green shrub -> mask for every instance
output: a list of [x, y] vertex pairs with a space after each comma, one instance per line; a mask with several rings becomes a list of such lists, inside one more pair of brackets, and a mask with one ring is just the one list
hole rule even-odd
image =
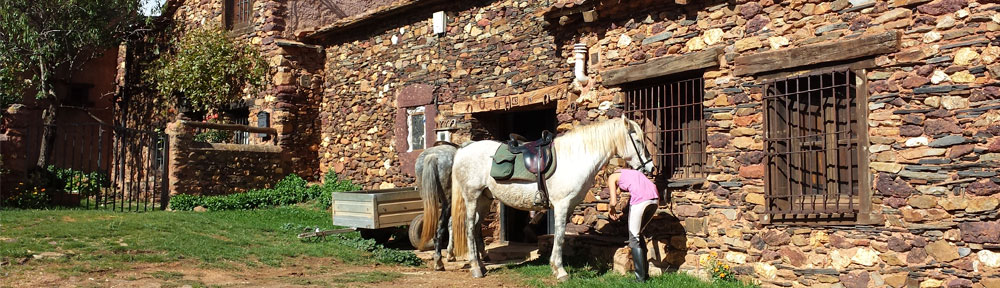
[[332, 193], [350, 191], [356, 191], [361, 189], [361, 185], [353, 184], [350, 180], [344, 179], [339, 179], [339, 177], [333, 170], [329, 170], [325, 176], [324, 174], [323, 184], [321, 185], [312, 186], [314, 189], [318, 187], [318, 191], [313, 193], [318, 193], [316, 206], [328, 209], [332, 204]]
[[50, 201], [49, 191], [45, 188], [32, 185], [21, 182], [16, 187], [16, 192], [11, 195], [8, 199], [4, 199], [4, 206], [26, 209], [35, 209], [47, 207], [49, 205]]
[[318, 205], [329, 207], [332, 193], [359, 189], [359, 187], [348, 180], [339, 179], [336, 174], [331, 172], [326, 175], [324, 184], [308, 185], [307, 181], [295, 174], [291, 174], [282, 179], [270, 189], [257, 189], [246, 192], [227, 195], [213, 196], [175, 195], [170, 200], [170, 207], [174, 210], [192, 210], [196, 207], [201, 206], [211, 211], [226, 210], [244, 210], [301, 203], [313, 200], [317, 200]]
[[232, 142], [233, 138], [235, 134], [231, 131], [219, 130], [213, 129], [197, 134], [193, 137], [193, 141], [199, 142], [216, 143], [225, 143]]
[[420, 266], [425, 262], [409, 250], [400, 250], [382, 247], [379, 244], [379, 248], [375, 252], [376, 260], [381, 263], [395, 263], [410, 266]]
[[110, 186], [110, 180], [105, 174], [97, 172], [86, 173], [78, 170], [57, 168], [49, 165], [46, 169], [38, 169], [29, 172], [23, 182], [19, 182], [13, 189], [13, 193], [6, 193], [7, 199], [0, 199], [5, 207], [32, 209], [43, 208], [49, 206], [52, 196], [64, 193], [79, 194], [85, 196], [92, 196], [98, 194], [102, 188]]
[[52, 174], [55, 180], [49, 183], [51, 188], [60, 190], [74, 194], [80, 194], [86, 196], [90, 196], [97, 195], [103, 187], [110, 187], [110, 180], [108, 176], [99, 172], [94, 172], [86, 173], [81, 171], [70, 169], [60, 169], [53, 166], [48, 166], [48, 172]]

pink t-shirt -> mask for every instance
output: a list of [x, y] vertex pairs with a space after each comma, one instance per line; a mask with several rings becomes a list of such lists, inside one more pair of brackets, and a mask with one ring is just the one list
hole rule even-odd
[[630, 205], [634, 205], [643, 201], [654, 199], [658, 199], [658, 195], [655, 184], [650, 181], [645, 175], [638, 171], [630, 169], [619, 169], [620, 176], [617, 182], [619, 189], [627, 191], [630, 193]]

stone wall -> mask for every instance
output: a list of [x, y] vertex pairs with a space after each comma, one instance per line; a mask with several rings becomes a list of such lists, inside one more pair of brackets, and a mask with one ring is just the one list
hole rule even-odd
[[[266, 58], [270, 68], [270, 80], [268, 86], [258, 95], [245, 95], [244, 101], [249, 104], [249, 124], [257, 126], [259, 112], [269, 113], [269, 126], [278, 129], [278, 144], [282, 148], [284, 160], [289, 163], [289, 173], [296, 173], [304, 178], [314, 180], [318, 179], [316, 154], [318, 149], [319, 136], [317, 132], [320, 92], [323, 79], [319, 71], [323, 65], [323, 54], [316, 49], [304, 48], [298, 46], [282, 45], [282, 43], [296, 43], [294, 35], [286, 35], [286, 22], [294, 20], [296, 11], [307, 9], [301, 3], [295, 4], [297, 8], [290, 10], [288, 0], [255, 0], [253, 4], [254, 14], [252, 24], [245, 32], [234, 32], [234, 36], [251, 44], [260, 47], [261, 55]], [[223, 0], [210, 0], [206, 1], [186, 1], [173, 17], [182, 30], [191, 27], [210, 25], [223, 25]], [[266, 140], [256, 137], [252, 137], [254, 141], [260, 142]]]
[[[590, 76], [600, 78], [599, 72], [646, 63], [655, 58], [682, 55], [717, 47], [724, 47], [719, 66], [704, 71], [708, 139], [725, 140], [709, 145], [710, 163], [719, 169], [698, 189], [670, 190], [661, 224], [654, 224], [659, 235], [651, 245], [661, 266], [697, 271], [711, 251], [736, 266], [736, 272], [752, 275], [766, 286], [811, 287], [919, 286], [924, 287], [995, 287], [1000, 279], [997, 239], [998, 169], [1000, 157], [1000, 88], [1000, 62], [1000, 19], [995, 1], [940, 0], [936, 1], [716, 1], [687, 5], [643, 3], [597, 6], [599, 22], [583, 24], [578, 13], [555, 21], [566, 24], [554, 29], [577, 35], [591, 50]], [[874, 35], [888, 30], [901, 32], [901, 51], [871, 57], [875, 67], [865, 71], [869, 89], [868, 122], [869, 178], [872, 188], [872, 223], [837, 226], [807, 226], [764, 224], [765, 186], [762, 173], [751, 173], [763, 168], [762, 80], [755, 76], [738, 76], [733, 73], [736, 57]], [[580, 230], [615, 236], [622, 232], [603, 215], [589, 217], [587, 211], [577, 211]], [[621, 99], [620, 88], [601, 86], [601, 78], [589, 88], [599, 101]], [[606, 206], [596, 205], [598, 214], [604, 214]], [[596, 108], [582, 113], [598, 115]]]
[[[859, 1], [705, 1], [684, 6], [658, 0], [595, 4], [597, 22], [585, 23], [579, 13], [567, 13], [534, 1], [499, 0], [449, 6], [447, 31], [442, 37], [431, 33], [431, 8], [418, 9], [368, 27], [323, 37], [325, 55], [311, 57], [308, 46], [281, 46], [270, 51], [276, 87], [255, 100], [256, 108], [271, 109], [282, 146], [315, 153], [294, 153], [303, 160], [315, 159], [321, 171], [332, 170], [370, 189], [412, 185], [412, 176], [405, 173], [407, 153], [396, 148], [400, 91], [417, 84], [430, 85], [438, 110], [437, 125], [457, 120], [456, 142], [486, 138], [473, 116], [455, 113], [455, 102], [519, 95], [553, 87], [565, 98], [556, 102], [559, 131], [621, 114], [622, 93], [619, 87], [603, 84], [602, 73], [659, 59], [720, 48], [719, 64], [701, 71], [705, 82], [705, 111], [713, 171], [698, 188], [666, 191], [661, 214], [651, 228], [656, 266], [701, 272], [701, 261], [713, 252], [734, 265], [738, 273], [753, 276], [767, 286], [799, 287], [933, 286], [962, 287], [998, 285], [1000, 262], [997, 251], [998, 162], [1000, 158], [1000, 90], [997, 86], [1000, 20], [996, 1], [939, 0]], [[864, 58], [873, 66], [864, 71], [868, 89], [868, 171], [862, 171], [871, 186], [871, 221], [852, 225], [803, 226], [765, 223], [765, 184], [760, 172], [764, 167], [761, 76], [733, 73], [737, 57], [852, 39], [899, 31], [900, 49]], [[623, 223], [608, 220], [606, 196], [597, 186], [577, 210], [568, 230], [583, 239], [622, 238]], [[571, 85], [570, 52], [575, 42], [588, 45], [588, 84]], [[280, 17], [263, 17], [250, 43], [274, 46], [285, 26]], [[261, 15], [281, 15], [285, 1], [263, 2]], [[821, 64], [787, 70], [823, 68]], [[315, 67], [315, 59], [323, 59], [324, 67]], [[623, 165], [616, 159], [607, 170]], [[608, 242], [581, 239], [578, 243]]]
[[251, 189], [268, 188], [288, 174], [286, 166], [281, 148], [272, 144], [226, 144], [199, 142], [194, 142], [195, 128], [183, 121], [169, 123], [167, 129], [169, 148], [169, 194], [212, 195], [221, 195], [244, 192]]
[[[452, 102], [520, 94], [568, 81], [571, 74], [570, 67], [557, 49], [556, 39], [543, 28], [548, 24], [539, 14], [545, 6], [533, 1], [512, 1], [508, 0], [461, 5], [448, 8], [447, 32], [442, 36], [434, 35], [431, 24], [433, 9], [418, 9], [403, 16], [379, 22], [373, 34], [350, 34], [329, 36], [322, 41], [327, 42], [324, 93], [320, 115], [322, 136], [319, 153], [321, 170], [325, 171], [330, 169], [368, 188], [412, 185], [413, 176], [405, 172], [417, 154], [397, 149], [396, 129], [406, 129], [405, 122], [397, 124], [400, 92], [406, 87], [419, 84], [431, 86], [429, 91], [440, 104], [436, 124], [443, 125], [451, 119], [459, 120], [460, 131], [452, 140], [459, 143], [470, 139], [470, 116], [449, 114]], [[433, 141], [433, 133], [427, 136]]]

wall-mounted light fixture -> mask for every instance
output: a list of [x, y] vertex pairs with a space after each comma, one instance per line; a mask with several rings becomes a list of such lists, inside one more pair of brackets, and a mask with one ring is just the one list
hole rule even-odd
[[432, 21], [433, 31], [435, 35], [442, 36], [446, 33], [446, 23], [447, 25], [446, 15], [444, 11], [439, 11], [434, 13], [433, 14], [433, 19]]

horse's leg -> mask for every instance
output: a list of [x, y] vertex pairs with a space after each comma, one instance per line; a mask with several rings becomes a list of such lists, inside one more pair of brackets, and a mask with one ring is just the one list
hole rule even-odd
[[564, 201], [554, 202], [552, 211], [554, 212], [554, 217], [553, 246], [550, 258], [550, 265], [554, 274], [559, 281], [563, 281], [568, 280], [569, 276], [563, 267], [562, 256], [563, 252], [562, 251], [566, 226], [566, 222], [568, 211], [568, 207], [563, 203]]
[[448, 237], [447, 242], [448, 240], [447, 249], [446, 248], [447, 255], [446, 260], [450, 262], [453, 262], [457, 260], [455, 256], [454, 249], [454, 238], [453, 234], [454, 232], [453, 228], [449, 222], [448, 232], [447, 235]]
[[[467, 193], [465, 198], [466, 212], [466, 231], [468, 250], [467, 255], [470, 265], [470, 271], [474, 278], [483, 278], [485, 273], [483, 264], [479, 257], [478, 248], [478, 241], [474, 238], [480, 233], [475, 233], [475, 231], [481, 228], [477, 226], [478, 202], [478, 198], [481, 197], [481, 193], [474, 192], [475, 195], [468, 195], [474, 193]], [[469, 191], [468, 189], [464, 191]]]
[[[441, 204], [442, 213], [441, 213], [435, 237], [435, 252], [433, 257], [434, 263], [434, 270], [443, 271], [445, 270], [441, 255], [443, 241], [448, 241], [449, 235], [446, 235], [449, 229], [450, 223], [449, 224], [450, 214], [450, 201], [444, 200]], [[443, 196], [439, 199], [445, 199]]]
[[491, 261], [486, 251], [484, 241], [485, 237], [483, 237], [481, 228], [485, 217], [489, 214], [492, 202], [491, 200], [486, 199], [486, 197], [480, 197], [481, 201], [477, 204], [480, 211], [478, 211], [477, 223], [476, 226], [480, 228], [475, 230], [478, 236], [477, 238], [478, 242], [478, 251], [480, 255], [482, 261]]

